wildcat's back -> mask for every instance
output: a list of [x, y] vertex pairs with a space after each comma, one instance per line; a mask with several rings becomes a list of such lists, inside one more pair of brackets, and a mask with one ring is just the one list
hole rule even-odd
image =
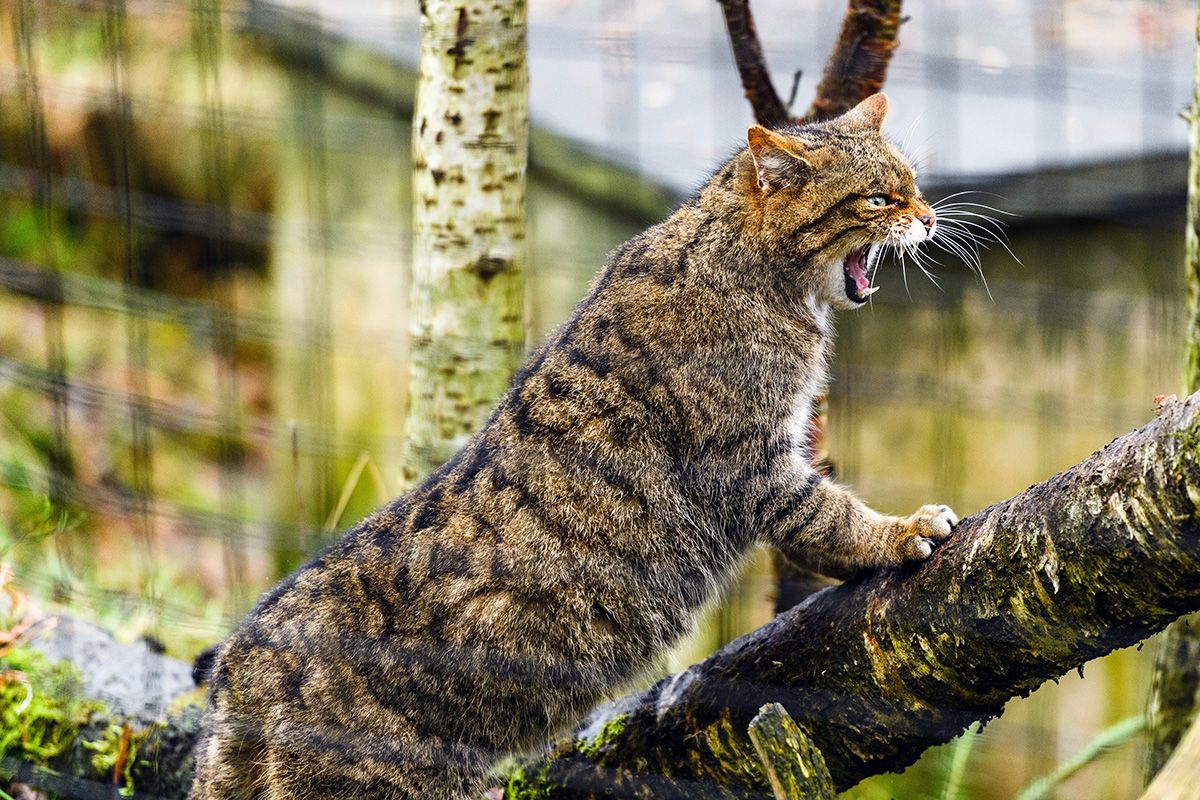
[[[848, 246], [883, 239], [851, 235], [863, 221], [835, 210], [847, 186], [795, 192], [786, 223], [768, 205], [785, 187], [768, 187], [786, 166], [752, 144], [729, 162], [693, 201], [618, 249], [573, 318], [530, 358], [486, 425], [454, 459], [417, 488], [367, 519], [265, 596], [220, 651], [210, 675], [211, 705], [205, 738], [199, 747], [194, 799], [476, 797], [487, 769], [507, 752], [535, 749], [641, 670], [688, 629], [695, 610], [721, 588], [754, 540], [770, 541], [795, 556], [814, 556], [839, 570], [885, 565], [928, 554], [927, 541], [947, 535], [953, 516], [938, 510], [903, 519], [880, 516], [813, 472], [802, 450], [809, 409], [824, 379], [828, 344], [831, 285], [857, 303], [860, 295]], [[900, 158], [879, 138], [877, 102], [841, 124], [810, 130], [809, 137], [871, 152], [871, 164]], [[911, 182], [911, 170], [902, 161], [877, 165], [874, 181]], [[792, 188], [815, 187], [811, 174]]]

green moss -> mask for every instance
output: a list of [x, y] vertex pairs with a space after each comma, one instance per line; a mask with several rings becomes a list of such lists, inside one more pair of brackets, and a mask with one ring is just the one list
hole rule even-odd
[[1200, 464], [1200, 426], [1192, 426], [1174, 435], [1178, 443], [1178, 448], [1169, 468], [1173, 474], [1183, 479], [1184, 487], [1190, 499], [1194, 506], [1200, 507], [1200, 486], [1195, 485], [1189, 478], [1189, 461], [1193, 464]]
[[[544, 763], [539, 766], [519, 765], [513, 768], [508, 774], [504, 796], [505, 800], [546, 800], [554, 796], [553, 791], [558, 787], [549, 781], [550, 763]], [[605, 722], [598, 733], [594, 737], [576, 740], [570, 749], [588, 758], [596, 757], [609, 744], [620, 737], [626, 728], [627, 715], [620, 714]], [[534, 773], [526, 774], [529, 769], [537, 769]]]
[[82, 681], [77, 669], [65, 662], [49, 662], [42, 654], [27, 648], [15, 648], [0, 659], [0, 759], [10, 756], [33, 765], [47, 766], [51, 760], [67, 751], [91, 716], [103, 710], [102, 704], [82, 697]]
[[135, 790], [134, 773], [135, 766], [147, 765], [146, 760], [139, 761], [139, 750], [157, 726], [137, 730], [128, 723], [122, 724], [110, 723], [102, 733], [98, 740], [82, 742], [83, 747], [93, 752], [91, 759], [91, 765], [101, 777], [107, 779], [119, 769], [120, 785], [119, 793], [123, 796], [132, 796]]
[[18, 647], [0, 658], [0, 761], [16, 761], [50, 769], [61, 769], [76, 744], [91, 752], [90, 763], [98, 776], [108, 782], [118, 773], [121, 796], [131, 796], [135, 791], [134, 770], [150, 764], [139, 755], [148, 739], [164, 726], [136, 726], [124, 720], [110, 719], [105, 727], [106, 708], [101, 702], [84, 697], [82, 679], [76, 667], [67, 661], [50, 662], [43, 654], [26, 647]]
[[551, 797], [550, 793], [555, 787], [547, 781], [549, 769], [548, 764], [541, 767], [532, 779], [526, 776], [524, 767], [518, 766], [510, 774], [505, 787], [504, 800], [546, 800]]
[[620, 736], [626, 727], [627, 714], [620, 714], [606, 721], [597, 735], [589, 739], [581, 739], [576, 742], [575, 749], [581, 754], [589, 758], [595, 756], [609, 743]]

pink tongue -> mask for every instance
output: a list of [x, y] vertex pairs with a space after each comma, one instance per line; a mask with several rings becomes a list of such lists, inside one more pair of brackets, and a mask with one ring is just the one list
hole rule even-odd
[[851, 277], [860, 293], [869, 288], [869, 282], [864, 270], [863, 259], [864, 250], [856, 250], [847, 258], [846, 265], [847, 274]]

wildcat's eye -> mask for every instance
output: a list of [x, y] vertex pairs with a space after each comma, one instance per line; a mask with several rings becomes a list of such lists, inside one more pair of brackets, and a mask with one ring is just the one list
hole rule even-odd
[[865, 198], [868, 204], [873, 207], [880, 208], [885, 207], [892, 202], [887, 196], [881, 195], [872, 195]]

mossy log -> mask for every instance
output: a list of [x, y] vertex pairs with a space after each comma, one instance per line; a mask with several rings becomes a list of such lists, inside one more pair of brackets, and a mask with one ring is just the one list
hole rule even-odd
[[836, 787], [842, 790], [871, 775], [905, 768], [930, 746], [951, 740], [973, 722], [995, 718], [1009, 698], [1023, 695], [1094, 658], [1141, 641], [1200, 603], [1200, 394], [1172, 403], [1150, 424], [1109, 444], [1077, 466], [963, 520], [952, 537], [925, 564], [826, 589], [691, 668], [613, 704], [588, 727], [595, 729], [607, 715], [623, 714], [622, 729], [595, 748], [560, 748], [546, 764], [524, 770], [539, 779], [544, 798], [601, 797], [595, 786], [608, 785], [606, 797], [641, 797], [653, 786], [653, 797], [770, 797], [770, 789], [745, 730], [761, 705], [778, 701], [807, 732], [824, 757]]
[[147, 724], [121, 717], [97, 715], [79, 731], [77, 738], [69, 749], [42, 766], [6, 756], [0, 764], [0, 789], [8, 781], [52, 794], [59, 798], [78, 800], [120, 800], [186, 800], [190, 789], [193, 765], [193, 751], [201, 723], [202, 706], [189, 702], [157, 724]]
[[17, 796], [14, 785], [22, 785], [63, 798], [135, 798], [171, 800], [186, 798], [191, 779], [193, 751], [203, 712], [203, 697], [192, 681], [189, 666], [154, 651], [145, 641], [123, 644], [93, 624], [63, 616], [41, 617], [31, 615], [22, 646], [0, 650], [0, 788]]
[[[511, 796], [539, 797], [772, 798], [771, 790], [747, 728], [764, 703], [780, 702], [822, 753], [836, 789], [845, 789], [867, 776], [906, 767], [927, 747], [950, 740], [972, 722], [996, 717], [1008, 700], [1114, 649], [1135, 644], [1200, 605], [1200, 394], [1170, 405], [1150, 425], [1116, 440], [1075, 467], [962, 521], [954, 534], [924, 565], [826, 589], [698, 664], [606, 709], [588, 726], [595, 738], [557, 749], [547, 762], [527, 768]], [[175, 744], [157, 751], [152, 763], [157, 774], [138, 778], [136, 786], [165, 798], [183, 797], [172, 789], [186, 784], [186, 756], [196, 721], [185, 714], [165, 730]], [[94, 767], [64, 765], [65, 773], [96, 781]]]

